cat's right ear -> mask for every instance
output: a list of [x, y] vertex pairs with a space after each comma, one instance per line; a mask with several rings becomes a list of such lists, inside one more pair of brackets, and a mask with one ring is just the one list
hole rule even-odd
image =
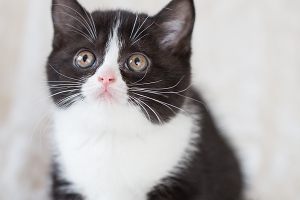
[[159, 32], [158, 35], [160, 35], [161, 45], [164, 48], [168, 48], [174, 53], [179, 53], [177, 52], [184, 53], [190, 51], [191, 42], [191, 38], [194, 25], [195, 17], [195, 9], [194, 5], [193, 0], [172, 0], [168, 5], [155, 16], [154, 15], [155, 23], [160, 27], [158, 28]]
[[52, 0], [52, 17], [54, 29], [54, 37], [53, 46], [56, 47], [61, 47], [65, 42], [65, 41], [72, 32], [77, 31], [82, 32], [83, 35], [84, 34], [89, 33], [90, 30], [84, 30], [82, 31], [82, 27], [87, 27], [86, 23], [89, 22], [90, 18], [90, 13], [83, 8], [76, 0]]

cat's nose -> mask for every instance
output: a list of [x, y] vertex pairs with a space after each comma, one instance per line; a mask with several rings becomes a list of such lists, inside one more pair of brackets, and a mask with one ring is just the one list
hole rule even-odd
[[114, 76], [111, 74], [105, 74], [107, 75], [103, 75], [98, 77], [98, 81], [100, 82], [106, 87], [111, 84], [115, 82], [116, 80], [115, 76]]

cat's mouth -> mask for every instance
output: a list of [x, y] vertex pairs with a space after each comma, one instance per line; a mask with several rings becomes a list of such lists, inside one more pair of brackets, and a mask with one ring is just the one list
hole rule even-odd
[[119, 102], [120, 98], [122, 95], [116, 90], [112, 88], [103, 88], [102, 90], [98, 91], [98, 93], [96, 97], [96, 100], [100, 100], [102, 102]]
[[98, 95], [98, 98], [104, 99], [102, 98], [106, 99], [105, 98], [113, 99], [113, 95], [107, 90], [104, 91], [99, 93], [101, 94]]
[[82, 95], [92, 102], [101, 103], [107, 103], [112, 104], [110, 103], [116, 104], [114, 103], [121, 104], [126, 104], [128, 100], [127, 92], [127, 88], [126, 85], [122, 85], [121, 83], [116, 82], [112, 84], [106, 86], [101, 84], [96, 80], [98, 79], [89, 79], [91, 80], [82, 85]]

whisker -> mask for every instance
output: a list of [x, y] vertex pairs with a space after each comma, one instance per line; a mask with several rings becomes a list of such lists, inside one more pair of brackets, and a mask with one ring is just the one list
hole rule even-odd
[[77, 31], [71, 30], [70, 31], [76, 32], [83, 36], [92, 43], [95, 44], [93, 41], [93, 39], [85, 33], [79, 29], [69, 24], [66, 24], [66, 25], [75, 29]]
[[81, 98], [80, 95], [81, 94], [76, 94], [69, 96], [59, 103], [55, 105], [58, 107], [63, 107], [65, 108], [70, 105], [76, 101]]
[[81, 85], [77, 84], [56, 84], [58, 85], [54, 85], [44, 86], [47, 87], [53, 87], [51, 88], [58, 87], [81, 87]]
[[168, 96], [160, 93], [160, 92], [148, 90], [139, 88], [130, 88], [129, 91], [141, 92], [145, 93], [154, 94], [162, 96], [166, 98], [168, 98]]
[[44, 100], [57, 95], [60, 94], [62, 94], [68, 92], [72, 92], [79, 91], [79, 89], [71, 89], [73, 90], [69, 90], [58, 92], [54, 94], [48, 96], [40, 100], [29, 106], [30, 107]]
[[91, 13], [89, 13], [90, 15], [90, 17], [92, 21], [92, 25], [93, 25], [96, 36], [96, 39], [98, 35], [97, 31], [93, 17]]
[[83, 86], [77, 85], [50, 85], [48, 86], [44, 86], [47, 88], [57, 88], [55, 89], [63, 88], [61, 89], [70, 88], [80, 88]]
[[[80, 94], [75, 94], [64, 98], [60, 100], [56, 103], [50, 108], [46, 111], [46, 112], [37, 123], [35, 126], [31, 135], [30, 144], [32, 144], [32, 142], [36, 129], [41, 122], [49, 115], [58, 107], [61, 106], [67, 102], [71, 100], [73, 100], [66, 105], [62, 107], [65, 107], [69, 105], [75, 101], [80, 100]], [[51, 122], [53, 120], [51, 120], [45, 128], [40, 137], [40, 149], [41, 147], [42, 140], [44, 133]]]
[[49, 115], [50, 115], [50, 114], [54, 108], [55, 107], [51, 107], [51, 108], [46, 111], [46, 112], [42, 117], [37, 123], [34, 127], [32, 133], [31, 134], [30, 143], [31, 145], [33, 140], [34, 134], [38, 126], [41, 122], [43, 120]]
[[72, 87], [76, 88], [80, 88], [82, 86], [78, 84], [79, 85], [65, 84], [67, 85], [61, 84], [57, 84], [55, 85], [48, 85], [35, 88], [36, 89], [40, 89], [49, 88], [47, 89], [52, 88], [61, 88], [63, 89], [68, 88], [72, 88]]
[[150, 122], [151, 120], [150, 116], [148, 112], [142, 104], [141, 106], [141, 102], [140, 104], [139, 99], [131, 96], [128, 97], [133, 100], [134, 100], [135, 103], [144, 110], [147, 115], [147, 116], [149, 120]]
[[142, 113], [145, 118], [145, 119], [149, 119], [147, 121], [148, 134], [151, 134], [151, 118], [146, 108], [141, 104], [137, 98], [129, 96], [130, 99], [131, 97], [130, 101], [132, 102], [134, 108], [138, 109], [141, 113], [142, 111]]
[[167, 98], [169, 97], [167, 96], [162, 94], [173, 94], [189, 99], [197, 102], [202, 104], [206, 109], [208, 112], [208, 109], [206, 105], [202, 102], [200, 101], [187, 96], [180, 94], [178, 93], [181, 93], [189, 89], [192, 85], [193, 84], [189, 85], [186, 89], [176, 92], [171, 91], [169, 92], [162, 92], [154, 91], [143, 88], [134, 88], [136, 87], [129, 88], [129, 91], [136, 92], [140, 92], [154, 94], [166, 97]]
[[133, 41], [134, 39], [139, 37], [140, 35], [154, 24], [154, 22], [148, 26], [135, 37], [134, 36]]
[[[66, 5], [62, 4], [54, 4], [52, 5], [58, 6], [62, 6], [67, 8], [73, 11], [80, 16], [83, 20], [83, 22], [77, 18], [67, 13], [62, 13], [60, 14], [65, 14], [80, 22], [86, 29], [92, 37], [94, 39], [98, 38], [94, 35], [93, 36], [93, 32], [90, 25], [86, 20], [79, 12], [72, 8]], [[85, 10], [84, 8], [83, 10]]]
[[94, 38], [93, 34], [90, 29], [90, 28], [87, 27], [84, 23], [85, 22], [83, 22], [77, 18], [67, 13], [61, 12], [54, 12], [52, 13], [62, 14], [66, 15], [74, 19], [80, 23], [87, 31], [92, 38]]
[[54, 83], [49, 83], [48, 86], [82, 86], [82, 83], [58, 83], [52, 82]]
[[43, 136], [44, 136], [47, 129], [53, 120], [50, 120], [46, 126], [43, 131], [40, 135], [41, 135], [39, 141], [40, 145], [40, 149], [42, 152], [42, 142]]
[[74, 30], [69, 30], [69, 31], [77, 33], [81, 35], [87, 39], [87, 40], [93, 44], [96, 44], [94, 42], [79, 32]]
[[152, 82], [147, 83], [137, 84], [128, 84], [128, 86], [137, 86], [146, 85], [153, 84], [163, 81], [161, 80]]
[[142, 88], [145, 89], [155, 91], [157, 91], [166, 90], [174, 88], [179, 85], [182, 80], [184, 77], [184, 76], [178, 81], [180, 82], [177, 82], [174, 86], [163, 88]]
[[[71, 89], [73, 90], [69, 90], [58, 92], [56, 93], [43, 98], [35, 102], [28, 106], [29, 107], [25, 109], [26, 113], [28, 109], [37, 104], [47, 99], [57, 95], [60, 94], [67, 92], [72, 92], [79, 91], [79, 89]], [[81, 93], [76, 93], [79, 94]]]
[[80, 78], [79, 79], [79, 80], [82, 84], [88, 79], [92, 76], [94, 75], [91, 73], [87, 75]]
[[133, 39], [134, 39], [136, 35], [137, 35], [139, 31], [142, 27], [149, 17], [148, 15], [145, 20], [143, 22], [138, 28], [134, 35], [133, 34]]
[[133, 28], [131, 32], [131, 34], [129, 39], [131, 40], [132, 35], [135, 28], [138, 16], [138, 14], [136, 14], [136, 17]]
[[159, 123], [162, 127], [163, 123], [163, 122], [159, 116], [159, 114], [154, 111], [156, 110], [153, 109], [147, 104], [140, 99], [139, 98], [139, 102], [143, 104], [149, 108], [154, 114], [158, 120]]
[[82, 82], [66, 81], [45, 81], [48, 83], [57, 83], [55, 82], [60, 83], [75, 83], [82, 84]]
[[33, 137], [36, 130], [36, 129], [43, 119], [44, 120], [48, 115], [52, 114], [51, 113], [55, 108], [55, 106], [53, 106], [46, 111], [46, 112], [36, 124], [33, 129], [33, 133], [32, 131], [30, 142], [31, 141], [30, 143], [32, 143]]
[[56, 93], [59, 92], [63, 91], [64, 90], [75, 90], [75, 89], [79, 91], [81, 88], [82, 87], [77, 87], [71, 86], [73, 87], [51, 87], [47, 88], [52, 90], [51, 91]]
[[163, 92], [160, 93], [169, 93], [176, 94], [181, 93], [189, 89], [192, 85], [191, 83], [188, 87], [180, 91], [175, 91]]
[[150, 34], [146, 34], [144, 35], [137, 40], [133, 42], [130, 46], [131, 47], [132, 46], [143, 38], [149, 35]]
[[207, 112], [208, 110], [208, 109], [206, 105], [202, 102], [198, 100], [194, 99], [190, 97], [179, 94], [175, 94], [181, 96], [188, 99], [195, 101], [202, 104], [206, 109]]
[[132, 103], [132, 99], [134, 101], [133, 104], [135, 102], [136, 105], [140, 111], [141, 111], [145, 118], [148, 118], [147, 124], [148, 128], [148, 133], [150, 134], [151, 127], [150, 129], [151, 118], [147, 110], [142, 104], [138, 98], [133, 97], [129, 95], [130, 100]]
[[54, 71], [60, 75], [69, 79], [70, 79], [74, 80], [79, 81], [79, 79], [69, 77], [60, 73], [49, 63], [48, 64]]
[[94, 40], [95, 39], [97, 38], [96, 29], [95, 31], [95, 26], [93, 26], [94, 24], [92, 22], [90, 18], [92, 18], [91, 14], [89, 12], [89, 16], [88, 13], [84, 7], [83, 9], [90, 23], [91, 29], [93, 30], [94, 38], [95, 36]]
[[167, 107], [173, 112], [175, 113], [173, 109], [169, 108], [172, 107], [184, 112], [184, 113], [189, 114], [181, 108], [177, 107], [173, 105], [159, 100], [143, 95], [133, 92], [133, 94], [149, 99], [159, 103]]
[[145, 78], [148, 72], [148, 68], [147, 67], [146, 72], [143, 77], [139, 80], [133, 83], [130, 84], [133, 85], [140, 82], [141, 81]]
[[69, 90], [66, 90], [59, 92], [56, 93], [48, 96], [49, 97], [45, 97], [48, 98], [53, 97], [59, 94], [62, 94], [68, 92], [70, 93], [71, 92], [79, 91], [79, 89], [73, 89]]

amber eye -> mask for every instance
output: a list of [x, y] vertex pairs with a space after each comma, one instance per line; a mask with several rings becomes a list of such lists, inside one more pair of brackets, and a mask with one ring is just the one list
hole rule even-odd
[[138, 72], [140, 72], [144, 70], [148, 67], [148, 61], [146, 57], [142, 54], [140, 54], [136, 53], [136, 54], [131, 55], [128, 59], [126, 63], [127, 68], [128, 68], [133, 71]]
[[84, 68], [88, 68], [94, 65], [96, 59], [95, 58], [94, 54], [88, 51], [85, 50], [80, 52], [76, 55], [75, 62], [78, 67]]

